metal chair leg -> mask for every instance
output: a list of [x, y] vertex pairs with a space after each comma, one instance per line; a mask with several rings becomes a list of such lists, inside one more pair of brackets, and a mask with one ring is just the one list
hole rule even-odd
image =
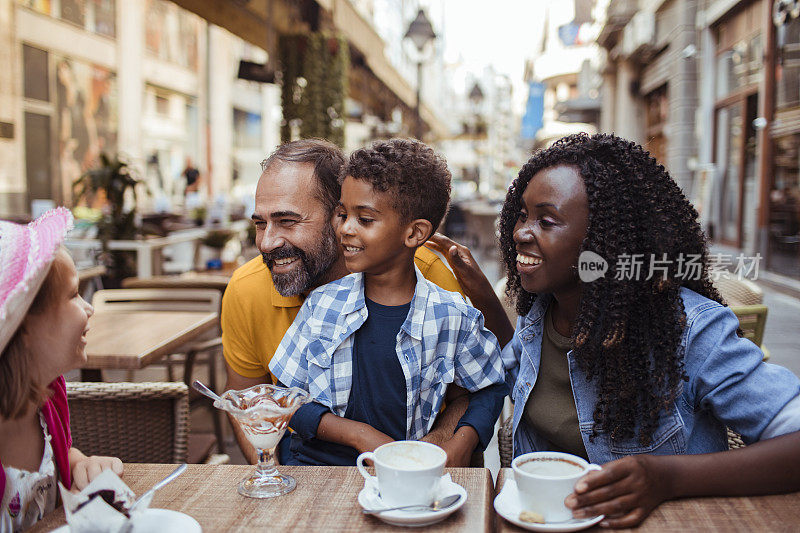
[[[210, 405], [215, 434], [217, 439], [217, 445], [218, 453], [223, 454], [225, 453], [225, 446], [222, 419], [222, 411], [213, 407], [213, 405]], [[216, 363], [217, 365], [216, 351], [213, 351], [208, 354], [209, 378], [211, 389], [217, 392], [217, 375]]]

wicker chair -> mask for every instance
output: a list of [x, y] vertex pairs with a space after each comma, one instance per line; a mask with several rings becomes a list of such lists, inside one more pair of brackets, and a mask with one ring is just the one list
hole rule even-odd
[[188, 417], [188, 390], [185, 384], [157, 382], [127, 383], [67, 382], [67, 394], [70, 411], [70, 423], [74, 446], [87, 455], [103, 455], [119, 457], [123, 462], [154, 463], [175, 463], [186, 462], [189, 426]]
[[729, 306], [742, 306], [757, 305], [763, 303], [763, 292], [760, 287], [752, 281], [744, 279], [738, 279], [734, 277], [729, 277], [723, 276], [718, 279], [714, 280], [713, 284]]
[[[501, 423], [498, 432], [498, 446], [500, 457], [500, 463], [501, 467], [510, 467], [513, 459], [513, 441], [512, 428], [513, 418], [509, 417]], [[740, 435], [727, 427], [727, 437], [729, 449], [741, 448], [746, 446]]]
[[730, 308], [739, 320], [740, 327], [743, 332], [745, 337], [753, 342], [762, 350], [764, 362], [769, 359], [769, 351], [763, 344], [763, 340], [768, 310], [767, 305], [748, 305], [744, 306], [731, 306]]

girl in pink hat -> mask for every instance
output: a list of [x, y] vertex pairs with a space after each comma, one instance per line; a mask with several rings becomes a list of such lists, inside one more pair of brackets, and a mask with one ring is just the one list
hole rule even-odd
[[81, 489], [106, 468], [121, 474], [124, 467], [117, 457], [87, 457], [72, 445], [65, 382], [62, 374], [81, 366], [85, 359], [86, 332], [93, 309], [78, 293], [78, 275], [72, 259], [61, 245], [72, 224], [72, 216], [67, 209], [58, 207], [26, 226], [0, 220], [0, 437], [0, 531], [21, 531], [31, 526], [56, 507], [57, 499], [57, 481], [75, 489]]

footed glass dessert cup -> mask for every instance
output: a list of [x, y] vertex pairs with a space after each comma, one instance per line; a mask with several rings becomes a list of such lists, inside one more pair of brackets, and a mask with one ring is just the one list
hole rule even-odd
[[216, 405], [236, 418], [245, 434], [258, 453], [258, 463], [254, 473], [241, 481], [237, 491], [244, 496], [254, 498], [271, 498], [291, 492], [296, 486], [295, 479], [278, 471], [274, 459], [275, 450], [294, 412], [302, 405], [310, 401], [308, 393], [296, 387], [287, 388], [266, 384], [262, 384], [241, 390], [229, 390], [222, 395], [222, 405]]

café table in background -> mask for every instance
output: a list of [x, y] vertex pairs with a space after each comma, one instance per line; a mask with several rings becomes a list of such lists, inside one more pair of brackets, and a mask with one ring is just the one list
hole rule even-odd
[[87, 359], [81, 370], [82, 381], [102, 381], [102, 369], [124, 369], [128, 370], [141, 369], [156, 361], [165, 355], [177, 352], [180, 347], [191, 341], [198, 339], [201, 335], [215, 327], [218, 322], [218, 313], [178, 311], [96, 311], [89, 321], [89, 328], [86, 347]]
[[[297, 479], [297, 488], [289, 494], [272, 499], [249, 499], [238, 494], [237, 485], [241, 479], [252, 472], [253, 465], [188, 465], [187, 470], [173, 482], [157, 492], [150, 507], [170, 509], [184, 513], [198, 521], [204, 532], [226, 531], [340, 531], [357, 532], [390, 531], [395, 532], [403, 530], [385, 523], [374, 517], [364, 515], [356, 497], [364, 485], [364, 480], [355, 467], [280, 466], [281, 471]], [[490, 532], [493, 527], [494, 513], [492, 506], [494, 494], [490, 471], [484, 468], [446, 468], [454, 481], [466, 489], [469, 497], [463, 507], [439, 523], [426, 527], [424, 531], [445, 532]], [[174, 466], [166, 464], [126, 464], [123, 479], [136, 494], [140, 495], [173, 470]], [[30, 531], [49, 531], [66, 523], [63, 508], [59, 506]]]
[[216, 289], [223, 293], [227, 286], [235, 269], [227, 269], [229, 270], [211, 271], [192, 271], [176, 275], [167, 275], [155, 276], [148, 278], [127, 278], [122, 281], [122, 288], [166, 288], [164, 289], [183, 288]]
[[[691, 531], [714, 532], [761, 532], [800, 531], [800, 492], [781, 495], [738, 497], [722, 497], [690, 498], [665, 502], [655, 509], [638, 528], [611, 530], [600, 528], [596, 526], [583, 531], [635, 531], [641, 533], [674, 533]], [[501, 533], [525, 532], [496, 514], [497, 531]], [[495, 491], [499, 494], [506, 479], [514, 474], [510, 468], [502, 468], [498, 475]]]

